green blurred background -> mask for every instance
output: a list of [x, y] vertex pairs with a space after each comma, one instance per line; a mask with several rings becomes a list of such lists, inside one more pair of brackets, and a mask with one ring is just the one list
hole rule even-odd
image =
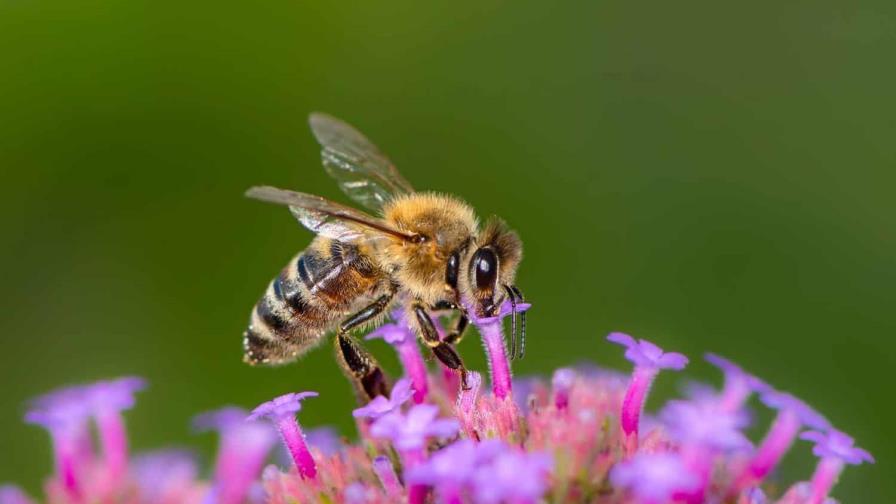
[[[241, 198], [248, 185], [270, 183], [345, 200], [321, 168], [305, 119], [310, 110], [325, 110], [358, 125], [386, 151], [416, 187], [460, 194], [484, 214], [500, 214], [519, 230], [527, 248], [518, 283], [534, 302], [527, 359], [516, 366], [517, 374], [536, 374], [583, 359], [624, 368], [620, 349], [601, 341], [610, 330], [624, 330], [692, 356], [691, 377], [719, 380], [699, 355], [714, 350], [812, 403], [877, 456], [877, 465], [848, 470], [834, 494], [847, 503], [896, 500], [893, 385], [896, 362], [894, 175], [896, 9], [891, 1], [685, 2], [379, 2], [319, 5], [294, 0], [236, 3], [129, 0], [0, 0], [0, 202], [2, 294], [0, 398], [0, 480], [18, 481], [35, 491], [51, 464], [45, 433], [19, 422], [27, 398], [62, 384], [133, 373], [153, 383], [128, 416], [136, 449], [187, 443], [211, 453], [213, 436], [192, 436], [186, 422], [196, 412], [228, 403], [251, 406], [282, 392], [311, 389], [322, 393], [301, 412], [305, 426], [333, 424], [349, 435], [352, 397], [326, 346], [294, 366], [258, 370], [241, 364], [240, 336], [251, 307], [272, 277], [311, 237], [284, 210]], [[808, 477], [812, 460], [802, 442], [788, 458], [781, 481]], [[469, 337], [460, 350], [474, 368], [485, 365], [477, 341]], [[660, 377], [659, 396], [675, 392], [678, 376]], [[380, 342], [373, 348], [395, 370], [390, 349]]]

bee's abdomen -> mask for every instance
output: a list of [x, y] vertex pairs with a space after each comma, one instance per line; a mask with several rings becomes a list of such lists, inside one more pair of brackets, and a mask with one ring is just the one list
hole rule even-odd
[[365, 271], [366, 260], [358, 255], [355, 247], [317, 238], [311, 246], [293, 259], [269, 285], [264, 295], [256, 305], [250, 318], [250, 324], [244, 334], [245, 360], [252, 364], [275, 364], [291, 361], [315, 345], [365, 292], [372, 292], [379, 279], [374, 271]]

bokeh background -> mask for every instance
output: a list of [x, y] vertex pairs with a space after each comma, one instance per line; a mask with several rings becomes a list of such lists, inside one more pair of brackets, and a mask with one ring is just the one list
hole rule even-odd
[[[26, 398], [66, 383], [127, 374], [145, 375], [152, 383], [128, 417], [136, 449], [188, 443], [210, 454], [215, 439], [191, 434], [187, 421], [196, 412], [228, 403], [251, 406], [282, 392], [312, 389], [322, 393], [302, 413], [305, 425], [332, 424], [351, 435], [349, 389], [324, 346], [297, 365], [256, 370], [241, 364], [240, 335], [252, 305], [281, 266], [312, 237], [284, 210], [244, 199], [240, 194], [252, 184], [270, 183], [345, 200], [319, 166], [318, 151], [305, 125], [308, 112], [320, 109], [348, 119], [374, 139], [417, 187], [461, 194], [483, 214], [501, 214], [522, 234], [527, 251], [518, 282], [532, 300], [528, 358], [516, 366], [516, 374], [537, 374], [584, 359], [624, 368], [620, 350], [601, 340], [610, 330], [623, 330], [692, 356], [691, 377], [719, 381], [699, 357], [706, 350], [719, 352], [816, 406], [877, 456], [877, 465], [847, 471], [834, 494], [847, 503], [896, 500], [893, 385], [896, 366], [894, 175], [896, 8], [889, 1], [631, 2], [330, 2], [272, 1], [235, 3], [132, 0], [1, 0], [0, 5], [0, 271], [2, 275], [0, 331], [0, 480], [20, 481], [34, 491], [51, 464], [45, 433], [20, 422]], [[804, 442], [788, 456], [781, 481], [808, 477], [813, 461]], [[663, 374], [650, 407], [675, 391], [681, 377]], [[474, 368], [485, 365], [475, 336], [460, 345], [464, 356]], [[382, 342], [372, 346], [395, 371], [391, 351]]]

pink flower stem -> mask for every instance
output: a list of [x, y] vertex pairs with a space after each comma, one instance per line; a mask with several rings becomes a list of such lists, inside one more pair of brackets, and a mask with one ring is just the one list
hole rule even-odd
[[298, 470], [302, 477], [306, 479], [315, 479], [317, 474], [315, 462], [305, 442], [303, 434], [300, 427], [294, 418], [285, 417], [277, 422], [277, 427]]
[[418, 345], [415, 339], [409, 338], [404, 342], [396, 345], [396, 349], [407, 376], [411, 381], [414, 392], [413, 398], [416, 405], [424, 402], [428, 391], [427, 374], [427, 369]]
[[97, 418], [98, 432], [103, 453], [106, 470], [105, 479], [116, 481], [127, 473], [128, 451], [127, 434], [121, 414], [116, 411], [102, 412]]
[[683, 500], [690, 504], [699, 504], [705, 502], [705, 498], [706, 490], [709, 485], [712, 471], [715, 454], [713, 450], [704, 446], [694, 445], [690, 446], [686, 445], [681, 448], [681, 454], [685, 465], [689, 468], [691, 473], [697, 476], [700, 481], [694, 490], [685, 494]]
[[493, 394], [499, 399], [503, 399], [511, 395], [512, 391], [511, 373], [508, 359], [507, 358], [502, 329], [502, 325], [500, 319], [493, 319], [478, 325], [489, 359], [489, 366], [493, 390]]
[[79, 464], [79, 454], [82, 450], [80, 434], [62, 429], [56, 429], [50, 432], [53, 439], [54, 453], [56, 464], [57, 476], [62, 487], [73, 502], [80, 502], [80, 485], [78, 481], [76, 468]]
[[811, 489], [811, 494], [806, 504], [822, 504], [827, 497], [831, 489], [836, 482], [843, 468], [844, 464], [840, 459], [829, 457], [821, 459], [812, 478], [810, 485]]
[[[416, 449], [404, 450], [399, 452], [402, 462], [405, 473], [410, 469], [424, 462], [426, 458], [426, 454], [423, 448]], [[428, 490], [426, 485], [410, 485], [408, 488], [408, 504], [424, 504]]]
[[393, 501], [397, 501], [401, 499], [402, 489], [396, 474], [392, 463], [387, 456], [378, 456], [373, 461], [373, 468], [387, 495]]
[[799, 432], [801, 425], [799, 418], [792, 410], [785, 409], [779, 413], [755, 454], [748, 464], [737, 477], [733, 486], [730, 490], [729, 495], [735, 495], [765, 478], [778, 463], [791, 446]]
[[656, 368], [640, 366], [635, 366], [630, 383], [623, 400], [621, 416], [621, 426], [625, 436], [625, 452], [627, 457], [632, 455], [638, 450], [638, 439], [639, 421], [646, 397], [653, 382], [658, 373]]

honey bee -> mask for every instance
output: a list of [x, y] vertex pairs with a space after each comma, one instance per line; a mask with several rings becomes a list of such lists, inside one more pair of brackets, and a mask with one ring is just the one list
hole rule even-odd
[[[287, 206], [298, 221], [317, 235], [309, 246], [294, 257], [272, 282], [252, 312], [243, 340], [245, 363], [278, 365], [291, 362], [324, 340], [327, 333], [334, 332], [337, 359], [362, 401], [388, 393], [386, 377], [375, 359], [350, 332], [355, 329], [379, 324], [394, 307], [399, 307], [412, 330], [443, 364], [459, 372], [466, 383], [466, 368], [454, 347], [461, 339], [469, 323], [469, 310], [479, 317], [493, 316], [506, 299], [515, 305], [524, 297], [513, 281], [522, 255], [522, 241], [502, 220], [492, 217], [481, 228], [472, 207], [456, 197], [429, 192], [416, 192], [374, 144], [349, 124], [323, 113], [313, 113], [308, 120], [313, 134], [320, 144], [323, 167], [351, 199], [376, 213], [377, 217], [318, 196], [265, 186], [248, 189], [247, 197]], [[517, 345], [517, 325], [514, 313], [510, 350], [511, 358], [524, 355], [525, 319], [521, 318], [521, 337]], [[458, 314], [452, 329], [442, 338], [432, 317], [449, 312]]]

